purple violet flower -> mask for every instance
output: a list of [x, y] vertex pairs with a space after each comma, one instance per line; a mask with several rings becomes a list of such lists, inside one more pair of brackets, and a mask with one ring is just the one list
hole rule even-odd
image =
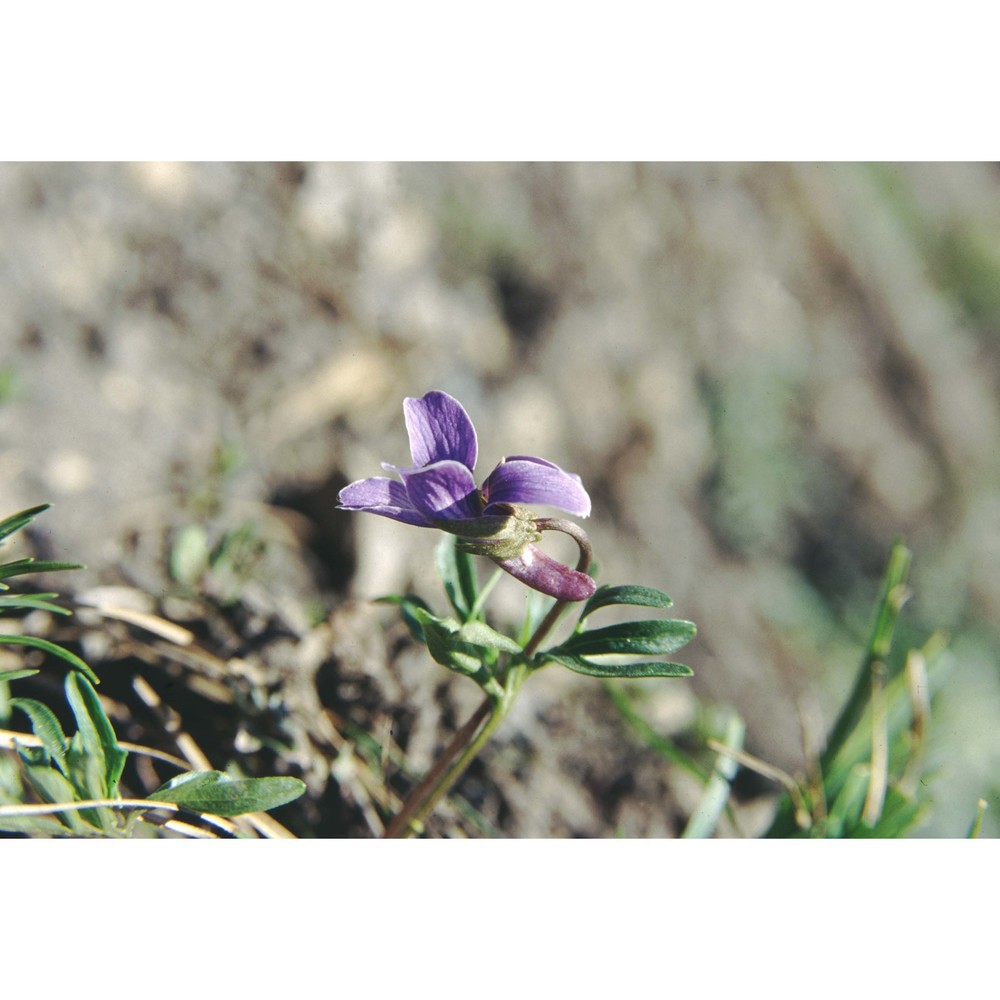
[[597, 588], [592, 578], [552, 559], [534, 544], [541, 536], [533, 515], [518, 504], [546, 504], [583, 518], [590, 514], [591, 503], [579, 477], [532, 455], [503, 458], [478, 489], [473, 474], [479, 445], [474, 427], [462, 404], [442, 391], [430, 391], [420, 399], [406, 398], [403, 404], [413, 466], [404, 469], [383, 462], [384, 470], [397, 472], [402, 482], [381, 476], [355, 481], [339, 492], [339, 508], [374, 513], [420, 527], [433, 527], [457, 535], [462, 550], [487, 556], [524, 584], [563, 601], [588, 599]]

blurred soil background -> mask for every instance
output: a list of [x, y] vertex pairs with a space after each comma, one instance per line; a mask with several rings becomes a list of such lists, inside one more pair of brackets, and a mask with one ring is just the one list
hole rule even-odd
[[[441, 388], [464, 403], [479, 432], [481, 479], [504, 454], [537, 454], [581, 475], [595, 503], [588, 530], [606, 581], [665, 589], [700, 634], [681, 654], [695, 678], [605, 684], [551, 667], [530, 681], [513, 714], [428, 828], [431, 836], [677, 836], [701, 795], [698, 783], [656, 751], [657, 735], [698, 755], [728, 708], [746, 719], [748, 751], [793, 773], [805, 769], [853, 682], [885, 558], [900, 534], [915, 553], [906, 623], [916, 642], [938, 628], [948, 633], [955, 663], [934, 708], [930, 747], [935, 805], [917, 835], [963, 836], [981, 794], [992, 803], [983, 832], [997, 834], [1000, 698], [1000, 172], [994, 165], [326, 164], [69, 164], [0, 166], [0, 516], [46, 500], [55, 504], [11, 553], [82, 561], [89, 568], [48, 579], [77, 612], [67, 623], [38, 616], [24, 626], [71, 644], [93, 663], [119, 735], [246, 774], [298, 774], [310, 793], [273, 815], [298, 836], [374, 837], [409, 785], [480, 700], [474, 684], [448, 674], [411, 643], [395, 612], [370, 598], [413, 589], [441, 611], [445, 600], [433, 574], [435, 533], [334, 508], [340, 486], [409, 460], [401, 400]], [[778, 787], [744, 772], [724, 835], [753, 835], [766, 827]], [[495, 624], [514, 622], [524, 610], [521, 589], [504, 579], [493, 603]], [[35, 677], [33, 695], [60, 704], [61, 668]], [[139, 793], [168, 778], [146, 767], [127, 778]]]

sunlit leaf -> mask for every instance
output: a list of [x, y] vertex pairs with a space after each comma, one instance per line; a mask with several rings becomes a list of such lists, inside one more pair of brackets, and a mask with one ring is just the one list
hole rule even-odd
[[295, 800], [305, 792], [307, 786], [300, 779], [290, 777], [234, 778], [218, 771], [184, 773], [168, 782], [149, 796], [150, 800], [168, 802], [195, 812], [203, 812], [225, 817], [231, 817], [250, 812], [269, 810]]

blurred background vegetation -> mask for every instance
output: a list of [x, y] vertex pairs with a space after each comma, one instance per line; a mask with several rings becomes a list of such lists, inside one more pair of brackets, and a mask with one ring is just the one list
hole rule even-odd
[[[74, 622], [50, 624], [94, 663], [122, 738], [145, 737], [166, 716], [228, 770], [303, 775], [311, 795], [274, 815], [301, 836], [373, 835], [395, 795], [475, 706], [478, 696], [412, 649], [392, 613], [367, 599], [411, 588], [441, 604], [431, 572], [434, 534], [333, 510], [339, 487], [407, 457], [401, 400], [438, 387], [462, 400], [479, 430], [482, 473], [506, 453], [538, 454], [582, 475], [595, 503], [588, 529], [606, 581], [664, 588], [700, 635], [684, 652], [695, 680], [642, 682], [612, 691], [551, 670], [535, 678], [493, 745], [463, 781], [437, 832], [534, 836], [675, 836], [700, 798], [699, 784], [660, 753], [665, 745], [697, 752], [728, 708], [745, 719], [747, 750], [788, 772], [807, 770], [852, 683], [891, 543], [902, 535], [914, 556], [903, 629], [917, 645], [936, 629], [948, 634], [953, 662], [934, 706], [928, 750], [934, 804], [918, 835], [964, 836], [981, 795], [992, 804], [982, 832], [997, 835], [1000, 696], [1000, 170], [984, 164], [355, 164], [29, 164], [0, 166], [0, 516], [48, 500], [56, 507], [30, 537], [35, 555], [86, 562], [90, 569], [53, 585], [76, 599]], [[778, 787], [745, 772], [737, 783], [736, 834], [765, 829]], [[168, 618], [191, 633], [186, 645], [136, 629], [120, 609]], [[501, 582], [497, 615], [517, 617], [522, 596]], [[159, 693], [156, 711], [137, 676]]]

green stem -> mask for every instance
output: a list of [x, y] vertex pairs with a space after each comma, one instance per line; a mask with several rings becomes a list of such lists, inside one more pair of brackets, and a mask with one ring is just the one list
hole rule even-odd
[[502, 569], [497, 569], [486, 582], [478, 594], [474, 603], [468, 614], [468, 621], [475, 621], [480, 615], [485, 601], [503, 574]]
[[[424, 778], [410, 794], [384, 833], [384, 839], [407, 837], [420, 832], [424, 823], [441, 799], [451, 788], [496, 730], [509, 711], [521, 687], [531, 670], [530, 660], [569, 602], [557, 601], [539, 625], [523, 650], [509, 665], [504, 684], [504, 692], [501, 698], [487, 697], [452, 739]], [[580, 572], [588, 572], [592, 557], [592, 551], [586, 535], [576, 524], [560, 519], [539, 519], [536, 523], [540, 531], [557, 530], [570, 535], [577, 543], [581, 553], [576, 569]]]

